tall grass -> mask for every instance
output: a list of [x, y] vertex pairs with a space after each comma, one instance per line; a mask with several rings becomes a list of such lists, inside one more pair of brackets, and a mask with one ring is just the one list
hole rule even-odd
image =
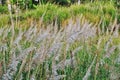
[[[119, 36], [120, 38], [119, 32], [120, 26], [117, 22], [117, 14], [116, 10], [114, 6], [111, 2], [107, 3], [100, 3], [100, 4], [96, 3], [90, 3], [83, 5], [73, 5], [69, 7], [62, 7], [51, 4], [41, 5], [37, 6], [35, 10], [25, 11], [25, 13], [19, 13], [19, 15], [15, 14], [12, 16], [11, 9], [9, 10], [10, 14], [11, 20], [9, 20], [7, 15], [2, 16], [1, 18], [4, 19], [0, 22], [2, 27], [0, 27], [0, 79], [3, 80], [60, 80], [97, 80], [120, 80], [120, 67], [119, 69], [120, 63], [120, 43]], [[14, 22], [15, 22], [13, 18], [17, 19], [15, 25]], [[9, 23], [7, 25], [6, 18]], [[5, 22], [6, 26], [3, 26]]]
[[[30, 27], [25, 29], [21, 27], [17, 28], [15, 28], [15, 34], [16, 35], [12, 36], [12, 28], [10, 27], [6, 27], [0, 28], [0, 76], [2, 80], [47, 80], [45, 79], [52, 80], [82, 80], [80, 79], [86, 80], [90, 79], [91, 80], [99, 80], [103, 79], [107, 80], [112, 79], [118, 80], [120, 77], [120, 73], [119, 69], [120, 63], [120, 52], [119, 54], [120, 48], [119, 36], [118, 28], [115, 28], [115, 30], [112, 34], [108, 32], [107, 32], [103, 35], [97, 35], [97, 27], [94, 25], [86, 21], [87, 22], [81, 24], [80, 20], [78, 18], [75, 23], [74, 20], [70, 19], [67, 26], [65, 28], [64, 26], [59, 30], [58, 31], [58, 26], [56, 25], [49, 24], [46, 28], [46, 30], [42, 25], [40, 26], [36, 24], [38, 23], [32, 23]], [[13, 43], [11, 44], [10, 45], [12, 39]], [[55, 24], [57, 24], [57, 21], [55, 21]], [[114, 25], [118, 26], [117, 24]], [[118, 33], [118, 35], [115, 34]]]

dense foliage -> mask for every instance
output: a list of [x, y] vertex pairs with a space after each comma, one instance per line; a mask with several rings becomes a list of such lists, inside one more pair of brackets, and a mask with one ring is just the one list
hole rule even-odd
[[[12, 4], [16, 4], [20, 6], [22, 8], [27, 8], [25, 7], [32, 8], [33, 8], [33, 5], [37, 4], [41, 4], [52, 3], [62, 5], [67, 6], [71, 4], [80, 2], [81, 3], [94, 2], [98, 0], [10, 0]], [[116, 5], [117, 6], [119, 7], [120, 5], [120, 1], [118, 0], [104, 0], [104, 2], [111, 1], [113, 1]], [[3, 4], [7, 4], [6, 3], [7, 0], [1, 0], [2, 5]]]

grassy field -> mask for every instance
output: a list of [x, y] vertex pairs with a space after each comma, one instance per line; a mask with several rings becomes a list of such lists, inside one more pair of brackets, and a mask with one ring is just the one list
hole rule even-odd
[[56, 5], [52, 4], [48, 4], [36, 6], [36, 9], [24, 11], [24, 12], [15, 13], [12, 15], [12, 19], [10, 19], [9, 12], [3, 12], [7, 14], [3, 14], [1, 12], [0, 19], [1, 19], [0, 24], [0, 80], [120, 80], [120, 31], [119, 16], [118, 11], [114, 3], [110, 2], [106, 3], [100, 2], [93, 3], [88, 3], [79, 5], [75, 4], [68, 7], [63, 7]]

